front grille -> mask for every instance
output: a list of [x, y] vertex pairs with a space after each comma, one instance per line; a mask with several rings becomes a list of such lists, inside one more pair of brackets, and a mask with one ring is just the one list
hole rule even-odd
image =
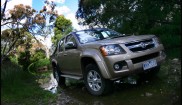
[[149, 49], [153, 48], [154, 46], [155, 48], [155, 45], [152, 39], [146, 39], [148, 40], [138, 41], [127, 43], [124, 45], [131, 50], [133, 52], [143, 51]]
[[150, 59], [155, 58], [159, 56], [159, 52], [155, 52], [157, 53], [154, 53], [147, 55], [135, 58], [131, 59], [133, 63], [133, 64], [145, 61]]

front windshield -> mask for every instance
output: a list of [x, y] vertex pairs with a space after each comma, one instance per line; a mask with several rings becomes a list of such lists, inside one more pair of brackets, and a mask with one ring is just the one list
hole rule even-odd
[[81, 44], [92, 42], [105, 39], [110, 39], [120, 37], [125, 35], [123, 35], [115, 31], [111, 30], [85, 30], [83, 31], [76, 32], [76, 35], [78, 39]]

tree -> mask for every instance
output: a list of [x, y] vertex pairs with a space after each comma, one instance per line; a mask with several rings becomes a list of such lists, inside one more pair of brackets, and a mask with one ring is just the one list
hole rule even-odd
[[[9, 11], [10, 16], [4, 16], [4, 12], [3, 12], [5, 8], [1, 9], [1, 14], [3, 14], [3, 19], [1, 19], [1, 26], [6, 26], [13, 30], [10, 37], [14, 38], [16, 39], [21, 38], [21, 29], [23, 29], [27, 32], [30, 33], [36, 40], [35, 35], [40, 35], [45, 36], [45, 37], [51, 33], [54, 26], [54, 22], [57, 16], [57, 11], [55, 11], [55, 6], [56, 6], [54, 2], [48, 2], [48, 0], [45, 0], [45, 5], [42, 10], [38, 11], [40, 12], [37, 11], [31, 7], [27, 5], [19, 4], [20, 5], [15, 5], [14, 8]], [[6, 53], [4, 53], [2, 54], [6, 56], [8, 55], [10, 51], [12, 51], [15, 46], [17, 42], [17, 40], [14, 40], [12, 44], [8, 47], [9, 49]], [[8, 48], [7, 47], [3, 47], [6, 48]], [[12, 36], [15, 35], [17, 36]], [[7, 2], [6, 3], [7, 5]], [[13, 33], [15, 34], [12, 34]], [[1, 35], [2, 37], [2, 34]]]
[[9, 0], [5, 0], [4, 6], [1, 6], [1, 20], [4, 19], [5, 12], [8, 1]]
[[29, 47], [27, 46], [31, 46], [30, 43], [31, 45], [30, 41], [31, 41], [33, 37], [25, 30], [22, 28], [20, 29], [19, 30], [20, 33], [21, 34], [16, 34], [16, 30], [18, 30], [18, 29], [7, 29], [3, 31], [2, 30], [1, 37], [1, 55], [9, 55], [10, 52], [14, 50], [16, 50], [16, 49], [19, 45], [23, 45]]
[[54, 45], [57, 45], [57, 43], [61, 38], [62, 37], [65, 35], [66, 35], [72, 31], [73, 30], [72, 23], [69, 19], [67, 19], [62, 15], [58, 16], [58, 17], [55, 22], [54, 33], [54, 35], [51, 39]]
[[[165, 34], [169, 33], [169, 30], [171, 33], [171, 27], [172, 29], [172, 33], [170, 34], [180, 35], [181, 33], [181, 24], [180, 26], [181, 21], [180, 19], [181, 11], [180, 0], [167, 0], [163, 1], [159, 0], [79, 0], [79, 7], [76, 14], [77, 19], [79, 20], [81, 25], [87, 25], [91, 27], [107, 27], [118, 31], [124, 33], [129, 33], [144, 34], [148, 33], [161, 34]], [[165, 27], [166, 31], [162, 31], [164, 30], [159, 27]]]
[[44, 35], [44, 36], [47, 35], [47, 32], [50, 31], [51, 28], [53, 28], [53, 24], [58, 14], [57, 15], [57, 11], [55, 11], [55, 6], [57, 5], [53, 2], [48, 2], [48, 0], [45, 0], [45, 6], [43, 6], [42, 10], [38, 11], [37, 11], [28, 5], [18, 4], [20, 5], [15, 5], [14, 8], [8, 11], [10, 15], [11, 16], [7, 16], [0, 22], [2, 22], [1, 26], [8, 25], [12, 28], [17, 28], [22, 27], [24, 28], [33, 35], [37, 34]]

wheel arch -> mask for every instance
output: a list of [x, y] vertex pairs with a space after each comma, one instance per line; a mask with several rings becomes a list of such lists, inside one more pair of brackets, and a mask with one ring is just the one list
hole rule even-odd
[[84, 74], [86, 65], [90, 64], [91, 63], [96, 64], [99, 69], [100, 72], [103, 77], [107, 79], [110, 78], [110, 74], [108, 73], [107, 69], [103, 63], [102, 61], [98, 61], [96, 60], [92, 57], [88, 56], [85, 56], [81, 58], [81, 62], [82, 74]]
[[51, 62], [52, 66], [52, 67], [56, 67], [57, 65], [57, 61], [53, 59]]

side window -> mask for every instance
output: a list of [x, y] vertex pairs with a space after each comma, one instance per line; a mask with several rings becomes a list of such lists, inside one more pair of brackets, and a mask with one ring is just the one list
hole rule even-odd
[[60, 40], [59, 44], [59, 48], [58, 51], [61, 52], [64, 50], [64, 39]]
[[66, 39], [65, 43], [72, 42], [76, 45], [76, 41], [74, 37], [71, 35], [70, 35], [66, 37]]
[[66, 38], [65, 43], [67, 43], [70, 39], [72, 36], [73, 35], [68, 35]]

